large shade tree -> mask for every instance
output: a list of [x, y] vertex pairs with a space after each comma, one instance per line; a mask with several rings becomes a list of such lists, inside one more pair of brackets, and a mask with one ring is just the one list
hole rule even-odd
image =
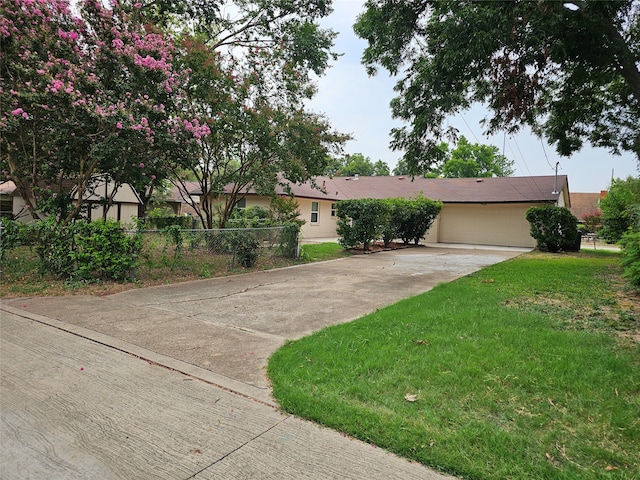
[[266, 195], [274, 195], [274, 186], [280, 181], [301, 182], [324, 172], [330, 153], [337, 153], [347, 137], [334, 131], [323, 117], [304, 110], [302, 102], [310, 85], [292, 64], [279, 62], [277, 49], [252, 48], [239, 57], [213, 49], [201, 35], [184, 37], [181, 43], [181, 66], [191, 72], [185, 90], [183, 113], [183, 125], [191, 137], [180, 162], [174, 163], [174, 182], [185, 196], [190, 185], [182, 180], [185, 169], [198, 182], [202, 200], [195, 208], [204, 228], [223, 227], [231, 215], [238, 200], [250, 190]]
[[[207, 0], [191, 5], [180, 1], [171, 0], [158, 2], [143, 2], [142, 9], [162, 24], [170, 26], [182, 25], [180, 56], [181, 67], [190, 71], [182, 111], [189, 116], [187, 126], [195, 125], [199, 134], [191, 139], [189, 150], [175, 167], [174, 182], [186, 199], [188, 185], [178, 173], [186, 171], [199, 182], [202, 201], [196, 210], [204, 227], [223, 226], [240, 197], [249, 190], [273, 194], [276, 183], [283, 179], [294, 182], [302, 182], [324, 171], [330, 153], [338, 153], [347, 137], [332, 130], [326, 119], [305, 109], [305, 101], [316, 93], [311, 74], [322, 75], [330, 60], [338, 57], [331, 50], [335, 33], [319, 27], [317, 20], [331, 12], [330, 2], [320, 1], [261, 0], [235, 1], [217, 4]], [[224, 188], [225, 196], [219, 197]]]
[[400, 77], [396, 89], [398, 96], [392, 102], [393, 115], [409, 125], [392, 131], [392, 147], [405, 152], [405, 160], [415, 173], [437, 158], [439, 144], [447, 135], [447, 117], [467, 109], [476, 102], [486, 104], [491, 112], [486, 124], [489, 134], [501, 130], [513, 132], [526, 125], [555, 145], [560, 155], [569, 155], [580, 149], [585, 141], [593, 145], [610, 149], [613, 153], [632, 152], [640, 159], [640, 3], [636, 0], [513, 1], [383, 0], [367, 0], [365, 11], [353, 26], [357, 34], [368, 42], [362, 60], [372, 75], [379, 65]]

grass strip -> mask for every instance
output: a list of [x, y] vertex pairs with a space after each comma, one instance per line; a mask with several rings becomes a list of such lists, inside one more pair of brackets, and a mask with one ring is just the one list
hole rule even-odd
[[488, 268], [376, 312], [350, 323], [330, 327], [296, 342], [288, 343], [271, 357], [268, 368], [276, 398], [284, 410], [315, 421], [440, 470], [466, 478], [499, 479], [581, 478], [640, 478], [640, 348], [617, 334], [639, 328], [636, 310], [621, 305], [615, 293], [619, 276], [617, 255], [552, 255], [530, 254]]
[[326, 242], [318, 244], [308, 244], [302, 245], [302, 254], [301, 256], [303, 261], [309, 261], [313, 262], [330, 260], [345, 257], [350, 255], [350, 253], [337, 243], [333, 242]]

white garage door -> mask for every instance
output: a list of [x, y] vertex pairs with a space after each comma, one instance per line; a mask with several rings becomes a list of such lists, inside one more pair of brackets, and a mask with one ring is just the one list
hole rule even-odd
[[526, 210], [533, 205], [529, 204], [501, 204], [497, 205], [491, 204], [482, 205], [476, 204], [445, 204], [441, 212], [438, 227], [438, 241], [445, 243], [464, 243], [471, 244], [528, 247], [535, 247], [535, 240], [529, 235], [530, 227], [525, 217]]

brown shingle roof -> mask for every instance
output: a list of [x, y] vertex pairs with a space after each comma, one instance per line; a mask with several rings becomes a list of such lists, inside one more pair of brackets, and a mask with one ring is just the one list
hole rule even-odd
[[[558, 200], [559, 194], [554, 192], [556, 180], [554, 176], [473, 178], [414, 178], [399, 176], [378, 176], [364, 177], [336, 177], [332, 178], [318, 177], [315, 182], [320, 186], [325, 185], [326, 196], [317, 190], [312, 189], [309, 184], [291, 186], [293, 193], [299, 197], [335, 199], [382, 198], [411, 197], [421, 193], [428, 198], [449, 203], [535, 203], [554, 202]], [[567, 175], [562, 175], [557, 178], [557, 188], [560, 193], [567, 184]]]
[[601, 197], [601, 193], [589, 193], [577, 192], [571, 194], [571, 207], [570, 209], [574, 216], [576, 216], [579, 221], [582, 221], [584, 215], [593, 213], [599, 210], [599, 202]]

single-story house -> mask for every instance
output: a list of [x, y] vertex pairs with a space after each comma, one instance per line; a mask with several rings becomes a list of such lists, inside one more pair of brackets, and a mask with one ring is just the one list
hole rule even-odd
[[[551, 176], [473, 178], [412, 178], [405, 176], [382, 176], [356, 177], [316, 177], [316, 188], [309, 182], [299, 185], [290, 184], [291, 192], [298, 202], [301, 218], [306, 221], [302, 228], [302, 236], [307, 239], [330, 237], [336, 237], [336, 202], [346, 199], [373, 198], [410, 198], [421, 193], [429, 199], [443, 201], [443, 209], [427, 234], [426, 243], [460, 243], [503, 246], [534, 247], [536, 242], [530, 235], [530, 226], [525, 217], [526, 210], [532, 206], [553, 205], [571, 207], [567, 175]], [[242, 207], [255, 206], [267, 207], [269, 199], [249, 191], [242, 201]], [[280, 195], [288, 194], [283, 187], [278, 187], [276, 193]]]
[[[112, 206], [107, 210], [107, 218], [128, 223], [133, 217], [138, 218], [139, 206], [142, 202], [135, 190], [128, 184], [122, 184], [114, 195]], [[0, 183], [0, 215], [27, 223], [33, 221], [33, 219], [13, 180]], [[88, 210], [88, 220], [102, 219], [105, 206], [101, 203], [113, 193], [115, 183], [100, 176], [91, 189], [87, 189], [83, 194], [83, 199], [93, 207]], [[74, 198], [78, 197], [76, 190], [71, 182], [66, 182]]]

